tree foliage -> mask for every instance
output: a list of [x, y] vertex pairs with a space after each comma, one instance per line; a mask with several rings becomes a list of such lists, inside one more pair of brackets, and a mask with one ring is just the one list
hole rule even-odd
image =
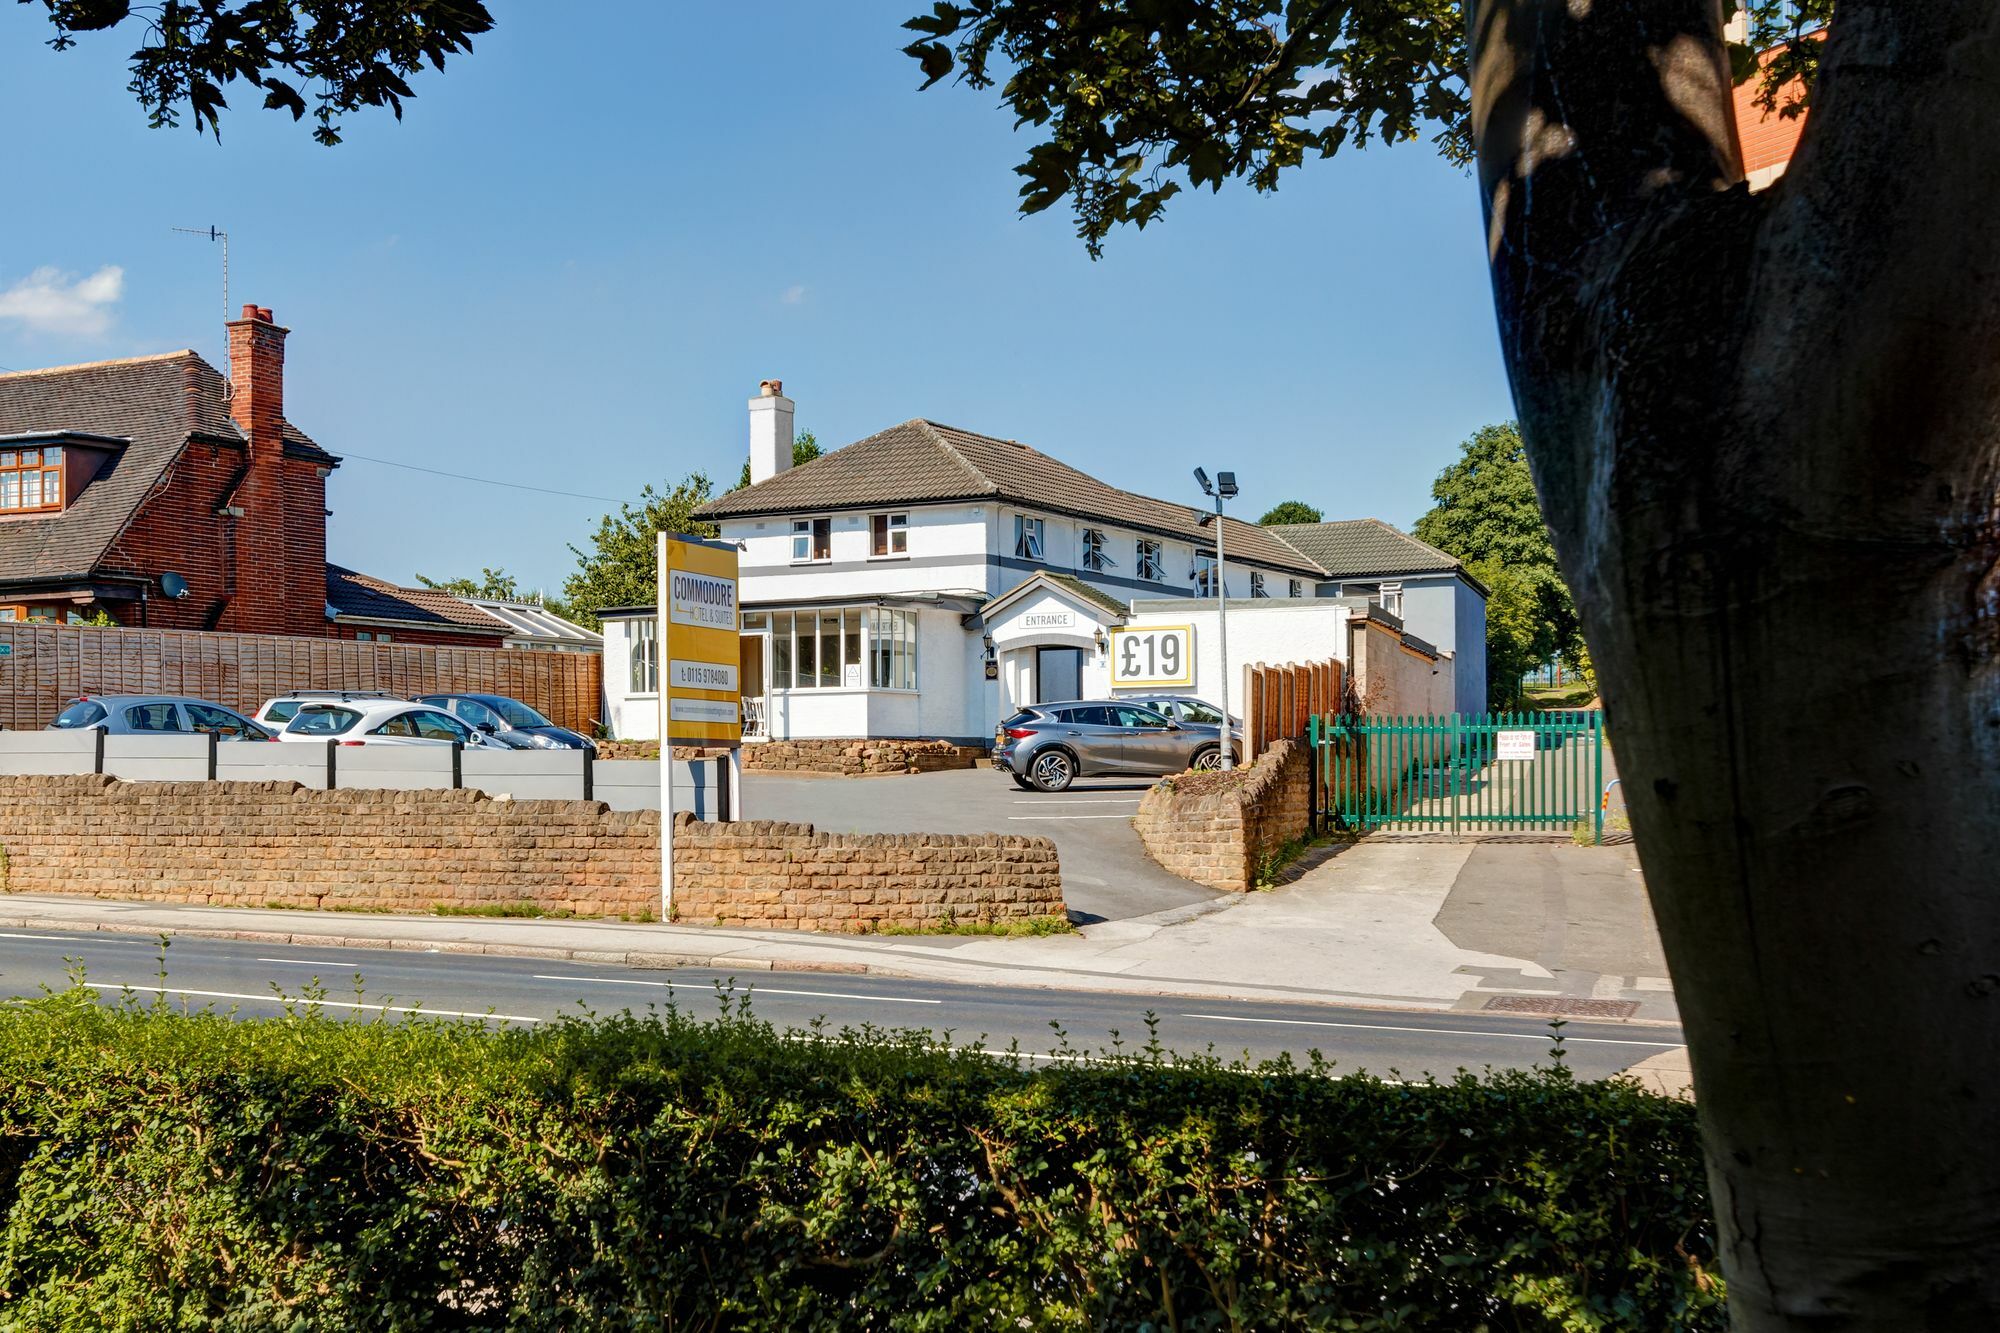
[[499, 568], [482, 568], [480, 577], [476, 579], [464, 576], [435, 580], [420, 573], [415, 577], [422, 586], [462, 598], [482, 598], [494, 600], [519, 601], [524, 599], [516, 579]]
[[1258, 521], [1259, 525], [1266, 526], [1289, 524], [1312, 524], [1322, 522], [1324, 517], [1322, 509], [1294, 499], [1281, 502], [1265, 513]]
[[[821, 457], [822, 451], [812, 431], [801, 431], [795, 437], [792, 450], [792, 466], [796, 467]], [[735, 489], [740, 490], [750, 485], [750, 464], [746, 457]]]
[[[1488, 679], [1496, 706], [1513, 699], [1522, 673], [1559, 656], [1573, 657], [1582, 650], [1580, 623], [1572, 596], [1559, 571], [1554, 545], [1536, 494], [1525, 447], [1515, 423], [1484, 425], [1462, 444], [1460, 457], [1441, 472], [1432, 485], [1433, 507], [1416, 522], [1414, 536], [1486, 573], [1474, 572], [1494, 593], [1488, 604]], [[1498, 581], [1486, 574], [1501, 571]]]
[[713, 497], [713, 485], [705, 473], [695, 472], [663, 494], [647, 484], [636, 503], [623, 504], [617, 514], [603, 516], [587, 550], [571, 545], [580, 567], [564, 581], [561, 615], [594, 630], [602, 627], [597, 613], [604, 607], [649, 604], [657, 598], [657, 537], [662, 532], [715, 536], [716, 526], [694, 519], [693, 512]]
[[[1019, 124], [1040, 132], [1021, 166], [1021, 210], [1030, 215], [1070, 198], [1081, 235], [1093, 257], [1118, 224], [1148, 225], [1185, 184], [1217, 191], [1232, 178], [1271, 192], [1284, 171], [1341, 149], [1429, 138], [1449, 161], [1466, 165], [1472, 156], [1465, 17], [1460, 0], [1133, 0], [1080, 4], [1070, 0], [937, 0], [931, 11], [905, 22], [919, 37], [904, 48], [922, 67], [926, 89], [952, 76], [973, 89], [998, 87]], [[1761, 68], [1766, 96], [1815, 72], [1815, 45], [1807, 34], [1831, 14], [1832, 0], [1750, 0], [1752, 43], [1785, 42], [1784, 54]], [[1737, 53], [1738, 80], [1759, 77], [1759, 64], [1746, 46]]]
[[240, 80], [262, 91], [264, 108], [288, 111], [296, 122], [312, 111], [315, 139], [328, 146], [340, 142], [340, 117], [365, 107], [388, 106], [400, 120], [405, 100], [415, 96], [408, 79], [426, 66], [442, 70], [448, 56], [471, 52], [473, 36], [489, 32], [494, 22], [483, 0], [164, 0], [147, 7], [124, 0], [19, 0], [43, 5], [56, 32], [49, 45], [60, 51], [75, 46], [79, 34], [105, 32], [136, 21], [142, 38], [130, 58], [130, 88], [156, 128], [177, 125], [185, 112], [197, 127], [219, 135], [228, 85]]

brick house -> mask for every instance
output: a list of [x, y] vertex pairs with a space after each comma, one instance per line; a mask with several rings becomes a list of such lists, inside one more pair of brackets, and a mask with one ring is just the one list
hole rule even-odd
[[0, 375], [0, 619], [62, 623], [106, 617], [122, 626], [499, 647], [512, 631], [508, 624], [467, 603], [431, 590], [402, 588], [326, 562], [326, 481], [341, 462], [289, 421], [284, 403], [285, 330], [265, 307], [244, 306], [241, 318], [228, 322], [230, 374], [223, 376], [192, 350]]

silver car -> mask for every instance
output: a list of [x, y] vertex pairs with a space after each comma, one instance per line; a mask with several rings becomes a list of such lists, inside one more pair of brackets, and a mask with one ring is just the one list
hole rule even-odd
[[99, 696], [82, 696], [71, 701], [52, 723], [50, 729], [98, 729], [114, 735], [191, 734], [214, 733], [224, 740], [274, 741], [273, 732], [231, 709], [205, 700], [179, 696]]
[[1067, 789], [1079, 776], [1162, 776], [1192, 769], [1214, 769], [1220, 766], [1219, 726], [1177, 722], [1152, 709], [1123, 700], [1077, 700], [1032, 705], [1003, 721], [995, 735], [994, 762], [1022, 788], [1056, 793]]

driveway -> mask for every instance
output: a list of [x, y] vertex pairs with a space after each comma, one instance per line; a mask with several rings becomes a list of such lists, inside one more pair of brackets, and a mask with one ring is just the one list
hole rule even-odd
[[1214, 899], [1223, 895], [1164, 871], [1147, 853], [1129, 823], [1150, 783], [1082, 783], [1059, 795], [1020, 790], [996, 770], [984, 768], [920, 775], [870, 778], [784, 777], [753, 772], [744, 774], [744, 806], [748, 817], [808, 822], [825, 831], [867, 833], [1008, 833], [1049, 837], [1056, 843], [1061, 861], [1065, 897], [1073, 919], [1081, 924], [1134, 917]]

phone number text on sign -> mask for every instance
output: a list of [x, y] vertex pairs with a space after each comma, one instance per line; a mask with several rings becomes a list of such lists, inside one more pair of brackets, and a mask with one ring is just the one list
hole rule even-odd
[[1194, 676], [1192, 626], [1114, 628], [1111, 637], [1112, 684], [1116, 687], [1160, 686], [1192, 686]]
[[733, 580], [678, 570], [670, 574], [670, 613], [673, 623], [732, 631], [737, 629], [737, 583]]

